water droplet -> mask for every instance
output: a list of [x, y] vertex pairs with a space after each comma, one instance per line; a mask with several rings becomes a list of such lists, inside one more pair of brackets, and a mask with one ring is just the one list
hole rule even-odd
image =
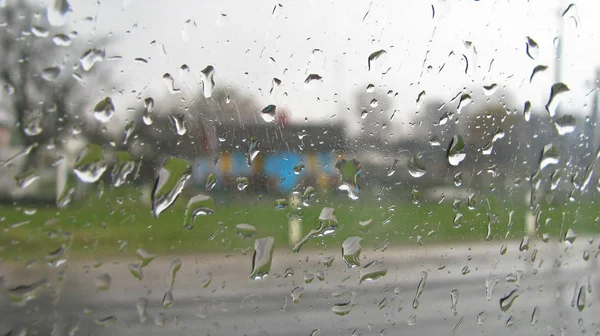
[[531, 38], [528, 35], [526, 38], [526, 54], [533, 60], [534, 60], [538, 57], [539, 53], [539, 47], [537, 43]]
[[217, 175], [213, 173], [212, 173], [208, 175], [205, 182], [205, 190], [208, 191], [212, 190], [215, 186], [217, 182]]
[[70, 6], [68, 0], [54, 0], [51, 4], [49, 3], [47, 7], [47, 18], [50, 24], [54, 26], [61, 26], [65, 24], [66, 20], [65, 16], [70, 10]]
[[113, 168], [112, 173], [113, 186], [116, 188], [126, 183], [128, 175], [133, 172], [136, 164], [132, 156], [129, 152], [125, 151], [120, 151], [116, 153], [117, 157], [117, 160]]
[[108, 316], [103, 318], [97, 319], [96, 318], [95, 323], [100, 326], [105, 327], [115, 324], [117, 322], [117, 318], [114, 316]]
[[41, 78], [47, 81], [54, 81], [60, 76], [61, 72], [61, 68], [58, 66], [52, 66], [50, 67], [44, 68], [40, 74]]
[[564, 240], [568, 242], [568, 243], [572, 245], [578, 236], [570, 227], [565, 234], [564, 236]]
[[525, 121], [529, 121], [531, 117], [531, 103], [528, 101], [526, 101], [524, 105], [524, 109], [523, 113]]
[[411, 160], [410, 158], [407, 165], [408, 169], [408, 170], [411, 176], [415, 178], [419, 178], [426, 174], [427, 171], [425, 166], [418, 156], [414, 156]]
[[237, 185], [237, 189], [240, 191], [242, 191], [248, 187], [249, 183], [249, 179], [246, 177], [237, 177], [236, 180]]
[[95, 105], [93, 112], [94, 118], [103, 123], [105, 123], [111, 120], [115, 112], [115, 107], [110, 97], [106, 97]]
[[374, 108], [378, 107], [379, 103], [377, 99], [372, 99], [370, 102], [370, 107]]
[[188, 162], [182, 159], [174, 158], [168, 159], [160, 170], [157, 178], [154, 184], [151, 197], [152, 211], [154, 218], [157, 218], [165, 210], [170, 207], [180, 194], [191, 175], [191, 167]]
[[277, 78], [273, 78], [272, 81], [272, 85], [270, 90], [269, 93], [272, 99], [275, 95], [282, 82], [281, 80]]
[[98, 292], [107, 290], [110, 288], [112, 280], [111, 276], [107, 273], [103, 273], [95, 277], [94, 282], [95, 280], [96, 291]]
[[259, 145], [260, 147], [260, 142], [257, 137], [252, 136], [249, 140], [248, 147], [246, 154], [246, 162], [249, 168], [251, 166], [253, 162], [256, 157], [260, 152]]
[[162, 304], [163, 309], [169, 309], [172, 305], [174, 300], [173, 295], [171, 290], [167, 290], [164, 295], [163, 297]]
[[210, 98], [212, 95], [213, 91], [215, 87], [215, 82], [214, 78], [215, 72], [215, 68], [211, 65], [209, 65], [201, 71], [201, 82], [203, 86], [203, 93], [205, 98]]
[[294, 303], [296, 304], [299, 303], [301, 298], [302, 298], [304, 291], [304, 287], [295, 287], [290, 294]]
[[129, 271], [135, 279], [139, 280], [143, 280], [144, 277], [142, 269], [142, 263], [135, 263], [131, 264], [128, 264], [127, 266]]
[[144, 99], [144, 111], [142, 117], [143, 122], [147, 125], [151, 125], [153, 123], [152, 114], [154, 107], [154, 102], [153, 98], [149, 97]]
[[532, 82], [535, 75], [541, 72], [543, 72], [547, 70], [548, 68], [548, 66], [542, 65], [537, 65], [533, 70], [530, 76], [530, 83]]
[[171, 117], [175, 126], [176, 133], [180, 136], [182, 136], [187, 133], [187, 121], [184, 114], [175, 114], [177, 115], [172, 115]]
[[466, 155], [466, 148], [463, 137], [459, 135], [455, 135], [452, 140], [448, 149], [447, 154], [448, 162], [453, 166], [457, 166], [465, 159]]
[[564, 95], [564, 93], [570, 91], [570, 90], [566, 84], [560, 82], [552, 85], [550, 95], [547, 103], [545, 106], [546, 111], [549, 113], [550, 117], [554, 117], [557, 108]]
[[386, 275], [388, 270], [388, 266], [384, 261], [380, 260], [374, 260], [369, 263], [359, 270], [359, 285], [366, 281], [370, 282], [375, 281], [380, 278]]
[[74, 172], [81, 181], [85, 183], [93, 183], [99, 180], [106, 169], [107, 165], [104, 161], [103, 149], [99, 145], [93, 144], [89, 144], [83, 148], [76, 160], [73, 170]]
[[205, 277], [202, 279], [201, 283], [203, 288], [207, 288], [210, 284], [212, 281], [212, 273], [208, 272], [210, 273], [206, 273]]
[[317, 74], [309, 74], [304, 81], [305, 87], [311, 87], [322, 83], [322, 81], [323, 81], [321, 76]]
[[566, 114], [560, 117], [555, 120], [554, 124], [557, 130], [559, 135], [564, 135], [570, 133], [574, 131], [576, 127], [576, 119], [571, 115]]
[[392, 176], [394, 175], [396, 171], [396, 167], [399, 162], [397, 159], [395, 159], [392, 164], [387, 170], [387, 176]]
[[419, 306], [419, 301], [418, 301], [423, 292], [425, 287], [428, 274], [424, 271], [422, 271], [421, 274], [421, 278], [418, 285], [414, 300], [413, 301], [412, 305], [413, 309], [417, 309]]
[[457, 113], [459, 113], [460, 114], [466, 106], [472, 103], [472, 97], [468, 94], [462, 94], [459, 101], [457, 108]]
[[305, 273], [303, 277], [304, 278], [304, 282], [307, 284], [311, 283], [314, 279], [314, 274], [310, 273]]
[[526, 236], [522, 238], [519, 248], [520, 252], [521, 252], [525, 251], [529, 249], [529, 238], [530, 237]]
[[454, 218], [453, 221], [453, 227], [456, 228], [460, 228], [462, 224], [462, 220], [463, 216], [461, 213], [457, 213]]
[[62, 34], [56, 34], [52, 39], [55, 45], [60, 46], [64, 46], [66, 47], [71, 45], [71, 39], [68, 35]]
[[556, 146], [552, 144], [547, 144], [549, 145], [544, 146], [541, 157], [539, 165], [539, 170], [541, 171], [546, 167], [550, 165], [554, 165], [559, 163], [560, 159], [560, 155], [559, 148]]
[[165, 73], [162, 78], [164, 83], [171, 94], [175, 94], [181, 91], [180, 90], [180, 89], [175, 88], [175, 81], [171, 74], [169, 73]]
[[39, 111], [34, 111], [26, 114], [25, 119], [23, 123], [23, 132], [28, 136], [36, 136], [42, 133], [43, 129], [43, 114]]
[[500, 249], [500, 253], [501, 255], [505, 255], [507, 251], [507, 246], [503, 244]]
[[325, 279], [325, 275], [322, 269], [319, 269], [318, 271], [317, 269], [316, 276], [319, 281], [323, 281]]
[[374, 52], [369, 55], [368, 60], [368, 70], [371, 71], [374, 67], [374, 63], [383, 55], [387, 53], [386, 51], [382, 49]]
[[255, 240], [254, 247], [254, 253], [252, 263], [252, 270], [250, 276], [251, 279], [258, 280], [262, 279], [269, 274], [271, 266], [274, 247], [274, 243], [275, 241], [273, 237], [266, 237], [264, 238], [260, 238]]
[[366, 119], [367, 115], [368, 117], [369, 112], [367, 110], [363, 110], [361, 113], [360, 117], [362, 118], [360, 119]]
[[503, 312], [507, 312], [511, 307], [516, 299], [520, 294], [519, 289], [514, 289], [516, 290], [513, 290], [507, 295], [500, 299], [499, 304], [500, 302], [500, 307]]
[[184, 228], [189, 230], [193, 229], [196, 220], [198, 216], [203, 216], [212, 214], [215, 210], [215, 204], [213, 199], [209, 196], [200, 194], [191, 198], [188, 202], [184, 216]]
[[417, 316], [415, 314], [411, 314], [407, 319], [407, 323], [409, 326], [413, 326], [416, 325], [417, 321]]
[[256, 233], [256, 229], [253, 225], [247, 224], [237, 224], [235, 228], [236, 234], [244, 239], [247, 239], [251, 237]]
[[451, 310], [454, 316], [457, 316], [457, 306], [459, 295], [459, 293], [457, 289], [453, 289], [450, 293], [451, 301]]
[[497, 90], [498, 89], [498, 85], [495, 83], [493, 83], [487, 86], [483, 86], [483, 89], [484, 93], [486, 96], [490, 96], [494, 94]]
[[359, 161], [355, 159], [351, 160], [339, 159], [335, 166], [339, 176], [340, 181], [340, 185], [338, 187], [339, 190], [346, 191], [350, 199], [356, 200], [360, 197], [358, 196], [359, 190], [358, 179], [360, 175], [361, 171], [361, 165]]
[[84, 71], [88, 71], [92, 69], [95, 64], [104, 60], [105, 56], [105, 54], [104, 50], [100, 50], [93, 48], [91, 48], [84, 52], [80, 59], [80, 63]]
[[579, 289], [578, 296], [577, 294], [577, 299], [576, 303], [578, 311], [582, 312], [585, 307], [586, 301], [586, 286], [581, 286]]
[[165, 325], [166, 315], [165, 313], [157, 313], [155, 316], [155, 326], [162, 327]]
[[487, 315], [484, 310], [477, 315], [477, 323], [478, 325], [482, 325], [484, 323], [487, 316]]
[[140, 323], [144, 323], [146, 322], [148, 318], [147, 309], [148, 300], [144, 298], [139, 298], [136, 303], [136, 307], [138, 314]]
[[276, 106], [274, 105], [267, 105], [261, 112], [261, 116], [265, 122], [272, 122], [275, 120], [276, 112]]
[[307, 186], [302, 195], [302, 202], [303, 206], [308, 207], [310, 206], [313, 196], [316, 194], [315, 188], [311, 186]]
[[535, 306], [532, 313], [530, 323], [531, 325], [535, 325], [539, 319], [539, 307], [537, 306]]
[[375, 90], [375, 86], [372, 84], [368, 84], [366, 88], [366, 92], [369, 93], [373, 93]]
[[151, 260], [152, 262], [156, 256], [156, 255], [153, 254], [144, 249], [140, 248], [136, 251], [138, 258], [141, 262], [141, 267], [144, 267], [150, 264]]
[[362, 239], [361, 237], [349, 237], [343, 242], [342, 247], [342, 256], [344, 261], [349, 268], [353, 268], [359, 266], [360, 266], [360, 259], [361, 247], [360, 243]]
[[493, 279], [486, 279], [485, 285], [486, 289], [486, 300], [489, 301], [490, 301], [493, 295], [495, 288], [499, 282], [499, 279], [497, 278]]
[[299, 175], [305, 167], [305, 165], [303, 164], [298, 164], [293, 167], [294, 174]]
[[36, 170], [32, 167], [29, 168], [29, 169], [16, 175], [15, 178], [16, 183], [19, 188], [24, 189], [31, 185], [36, 181], [39, 179], [39, 175], [38, 175]]
[[181, 269], [182, 263], [180, 259], [178, 258], [174, 258], [171, 262], [168, 272], [167, 282], [168, 290], [172, 291], [177, 273]]

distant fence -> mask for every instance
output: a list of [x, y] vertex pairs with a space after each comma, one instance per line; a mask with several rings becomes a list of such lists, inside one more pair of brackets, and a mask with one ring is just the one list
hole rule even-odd
[[[207, 176], [212, 173], [217, 174], [217, 183], [214, 189], [230, 189], [235, 188], [237, 177], [248, 177], [251, 189], [266, 188], [273, 191], [284, 192], [289, 192], [301, 182], [307, 183], [318, 189], [329, 189], [335, 184], [336, 180], [335, 164], [337, 155], [329, 152], [312, 152], [301, 154], [286, 152], [262, 152], [257, 155], [251, 166], [248, 166], [245, 152], [222, 153], [216, 162], [214, 157], [208, 156], [197, 157], [193, 165], [193, 179], [196, 186], [203, 187]], [[299, 171], [293, 168], [304, 164], [304, 168]]]

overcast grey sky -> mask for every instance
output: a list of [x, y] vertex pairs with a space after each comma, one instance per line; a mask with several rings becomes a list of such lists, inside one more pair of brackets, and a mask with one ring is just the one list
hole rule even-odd
[[[117, 74], [117, 89], [124, 92], [112, 96], [121, 112], [140, 103], [131, 92], [143, 90], [142, 97], [153, 96], [158, 105], [171, 94], [161, 77], [168, 72], [175, 78], [175, 86], [182, 89], [180, 96], [189, 98], [201, 89], [199, 72], [208, 65], [215, 66], [217, 87], [232, 84], [257, 100], [260, 105], [274, 104], [289, 107], [294, 119], [318, 122], [343, 119], [345, 107], [354, 108], [352, 96], [371, 82], [383, 93], [392, 90], [399, 94], [392, 102], [398, 111], [395, 123], [406, 123], [418, 109], [415, 103], [418, 94], [425, 89], [428, 98], [451, 99], [466, 86], [477, 101], [482, 95], [481, 86], [496, 83], [514, 95], [515, 107], [530, 99], [535, 109], [543, 109], [554, 81], [554, 42], [560, 23], [564, 24], [564, 56], [562, 80], [572, 89], [563, 105], [589, 111], [600, 49], [598, 14], [600, 10], [600, 2], [595, 0], [576, 1], [576, 19], [559, 15], [571, 2], [556, 0], [508, 1], [385, 0], [381, 1], [278, 1], [106, 0], [102, 1], [70, 0], [72, 11], [66, 15], [67, 23], [84, 38], [90, 34], [112, 34], [117, 42], [107, 48], [107, 56], [122, 56], [111, 66]], [[526, 54], [526, 35], [539, 43], [539, 55], [532, 61]], [[367, 59], [371, 53], [382, 49], [388, 51], [369, 72]], [[323, 77], [322, 84], [305, 86], [304, 79], [313, 72]], [[274, 98], [269, 95], [272, 77], [282, 79], [282, 86]], [[540, 64], [550, 66], [547, 71], [538, 75], [529, 84], [529, 78], [534, 67]], [[191, 78], [184, 78], [179, 69], [183, 63], [191, 68]], [[100, 92], [89, 92], [95, 100], [105, 96]], [[147, 65], [133, 62], [139, 57], [148, 59]], [[471, 41], [477, 52], [465, 46], [465, 41]], [[463, 54], [468, 58], [469, 68], [466, 74]], [[166, 55], [160, 55], [163, 44]], [[95, 20], [84, 20], [91, 15]], [[425, 70], [431, 64], [433, 71]]]

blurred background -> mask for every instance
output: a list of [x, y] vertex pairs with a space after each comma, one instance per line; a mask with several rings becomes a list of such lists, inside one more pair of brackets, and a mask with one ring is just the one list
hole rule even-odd
[[[140, 265], [111, 272], [137, 275], [145, 265], [138, 249], [163, 257], [231, 256], [248, 259], [242, 277], [261, 277], [256, 258], [265, 243], [289, 258], [295, 252], [337, 251], [350, 237], [360, 237], [364, 246], [396, 256], [423, 246], [426, 256], [481, 245], [481, 255], [515, 244], [515, 254], [507, 269], [537, 257], [524, 255], [532, 242], [554, 242], [553, 254], [580, 235], [591, 244], [600, 230], [596, 199], [600, 184], [595, 166], [599, 153], [600, 70], [598, 24], [595, 20], [600, 4], [594, 1], [423, 1], [243, 2], [146, 1], [0, 0], [0, 228], [0, 255], [3, 274], [18, 274], [16, 265], [61, 267], [69, 259], [79, 268], [84, 261], [141, 260]], [[403, 270], [419, 278], [427, 262], [423, 261]], [[38, 296], [26, 291], [25, 302]], [[273, 244], [255, 238], [273, 237]], [[484, 262], [470, 269], [488, 269]]]

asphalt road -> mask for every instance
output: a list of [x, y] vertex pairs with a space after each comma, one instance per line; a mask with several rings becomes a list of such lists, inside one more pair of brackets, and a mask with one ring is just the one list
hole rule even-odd
[[[598, 243], [579, 237], [572, 246], [566, 242], [531, 242], [528, 251], [519, 252], [519, 242], [509, 242], [506, 254], [500, 255], [501, 242], [488, 242], [471, 245], [396, 247], [381, 251], [362, 249], [361, 267], [373, 260], [385, 261], [388, 269], [386, 276], [359, 284], [360, 269], [348, 269], [339, 250], [301, 252], [275, 251], [270, 275], [262, 280], [250, 280], [252, 254], [226, 256], [219, 255], [178, 256], [183, 263], [172, 288], [173, 304], [167, 310], [162, 307], [163, 296], [168, 288], [168, 275], [172, 257], [157, 258], [144, 268], [144, 280], [136, 280], [126, 268], [133, 260], [103, 260], [101, 265], [96, 261], [70, 260], [56, 269], [39, 262], [26, 270], [23, 263], [4, 263], [0, 269], [7, 289], [46, 277], [51, 285], [23, 306], [15, 306], [4, 294], [0, 299], [0, 335], [28, 328], [29, 334], [50, 335], [162, 335], [309, 335], [317, 329], [316, 335], [528, 335], [593, 334], [599, 331], [600, 313], [595, 297], [600, 285], [597, 263]], [[111, 276], [110, 289], [97, 292], [95, 278], [105, 273]], [[515, 289], [518, 296], [507, 310], [502, 312], [500, 299]], [[142, 324], [136, 306], [140, 298], [147, 299], [147, 320]], [[427, 276], [416, 310], [412, 305], [424, 271]], [[581, 311], [572, 299], [584, 285], [585, 303], [580, 299]], [[298, 303], [294, 303], [291, 293], [297, 287], [305, 288]], [[342, 304], [339, 309], [351, 308], [346, 316], [333, 313], [335, 304]], [[330, 255], [336, 255], [331, 267], [324, 266], [321, 259]], [[63, 283], [57, 282], [57, 273], [66, 267]], [[453, 290], [457, 291], [457, 302], [453, 310], [451, 296]], [[311, 283], [305, 283], [305, 272], [315, 275]], [[492, 284], [497, 280], [494, 291], [486, 290], [486, 283]], [[105, 326], [99, 325], [104, 318], [115, 323]], [[283, 278], [286, 268], [291, 268], [294, 274]], [[204, 287], [209, 271], [213, 280]], [[582, 257], [586, 250], [591, 254], [587, 261]], [[321, 270], [325, 279], [317, 279]], [[534, 308], [537, 313], [532, 324]], [[538, 250], [532, 262], [534, 249]], [[164, 315], [164, 325], [159, 325]]]

